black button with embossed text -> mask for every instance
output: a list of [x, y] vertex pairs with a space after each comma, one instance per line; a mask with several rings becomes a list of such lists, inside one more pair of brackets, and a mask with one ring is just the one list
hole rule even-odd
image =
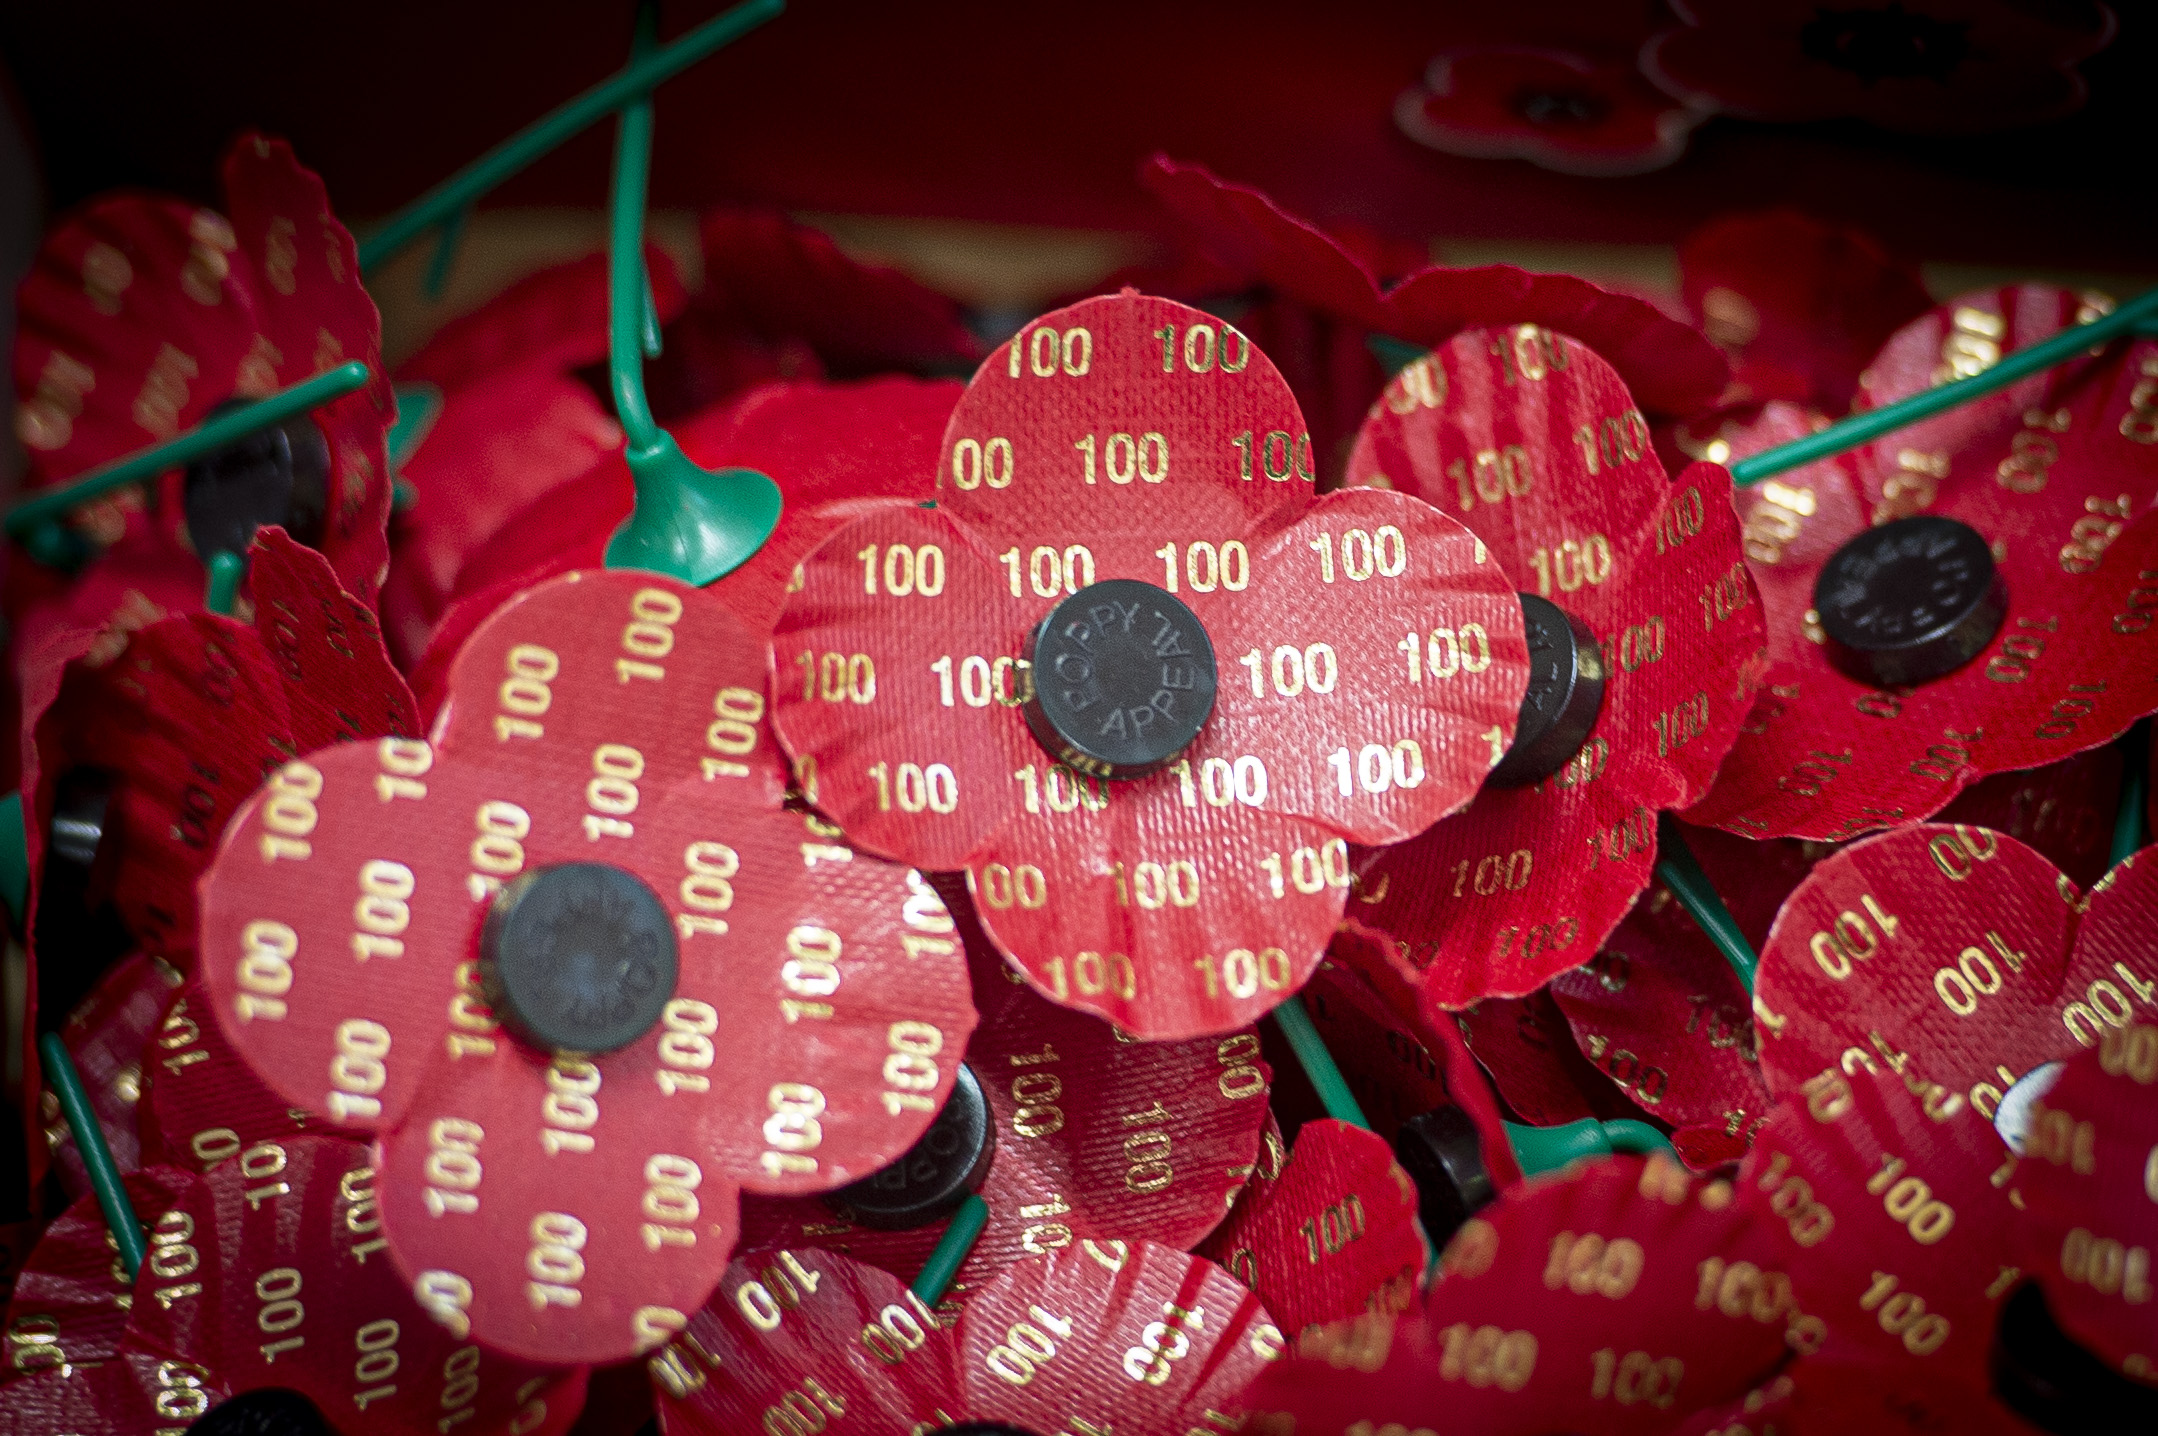
[[634, 874], [605, 864], [571, 863], [542, 868], [518, 878], [496, 896], [482, 933], [480, 974], [484, 995], [504, 1025], [538, 1048], [555, 1052], [600, 1053], [625, 1047], [651, 1028], [674, 993], [678, 974], [678, 951], [672, 921], [658, 897]]
[[1076, 772], [1112, 779], [1140, 778], [1165, 766], [1193, 742], [1211, 713], [1217, 686], [1212, 642], [1194, 612], [1166, 591], [1140, 580], [1113, 579], [1087, 586], [1059, 603], [1036, 629], [1031, 653], [1034, 696], [1024, 709], [1030, 727], [1045, 749]]

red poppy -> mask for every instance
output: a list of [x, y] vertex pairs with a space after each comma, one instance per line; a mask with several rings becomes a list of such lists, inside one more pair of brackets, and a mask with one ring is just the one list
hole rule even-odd
[[[950, 420], [937, 509], [891, 507], [851, 523], [812, 552], [774, 633], [775, 719], [814, 801], [861, 845], [933, 868], [965, 867], [988, 932], [1040, 992], [1154, 1039], [1223, 1032], [1250, 1021], [1302, 986], [1340, 915], [1349, 880], [1345, 840], [1395, 842], [1464, 803], [1510, 735], [1524, 678], [1517, 603], [1468, 533], [1424, 503], [1371, 490], [1312, 499], [1309, 442], [1285, 384], [1243, 336], [1196, 310], [1127, 292], [1045, 315], [984, 365]], [[1145, 719], [1206, 725], [1180, 759], [1150, 777], [1105, 783], [1055, 761], [1034, 709], [1065, 691], [1032, 680], [1028, 636], [1059, 601], [1109, 579], [1133, 585], [1163, 627], [1145, 641], [1207, 651], [1212, 715], [1161, 688]], [[1399, 633], [1448, 625], [1474, 627], [1475, 669], [1443, 684], [1401, 667]], [[1098, 737], [1141, 731], [1120, 707]], [[1196, 659], [1163, 682], [1198, 684]]]
[[[143, 1078], [143, 1048], [178, 977], [166, 963], [135, 953], [109, 969], [59, 1029], [118, 1170], [131, 1173], [144, 1162], [136, 1121]], [[42, 1098], [43, 1135], [62, 1187], [72, 1197], [90, 1192], [88, 1175], [55, 1095]]]
[[1418, 1191], [1382, 1136], [1341, 1121], [1322, 1120], [1303, 1124], [1282, 1170], [1272, 1180], [1249, 1187], [1224, 1224], [1198, 1249], [1251, 1288], [1289, 1333], [1368, 1311], [1400, 1312], [1415, 1304], [1429, 1252], [1417, 1220]]
[[[2158, 340], [2127, 340], [1890, 435], [1856, 454], [1811, 465], [1741, 494], [1749, 557], [1767, 609], [1771, 672], [1715, 787], [1686, 816], [1745, 835], [1847, 839], [1873, 828], [1932, 815], [1969, 784], [1997, 772], [2041, 766], [2109, 740], [2152, 706], [2139, 685], [2120, 682], [2150, 630], [2152, 599], [2140, 572], [2158, 566], [2158, 526], [2130, 522], [2158, 489], [2158, 412], [2151, 409]], [[1991, 543], [2007, 606], [1995, 638], [1963, 667], [1917, 687], [1880, 688], [1834, 669], [1811, 609], [1815, 580], [1830, 556], [1870, 525], [1921, 512], [1959, 519]], [[2045, 286], [2024, 286], [1966, 296], [1898, 332], [1867, 372], [1865, 403], [1884, 404], [1991, 363], [2090, 312], [2078, 298]]]
[[670, 1436], [731, 1436], [758, 1423], [806, 1431], [841, 1413], [870, 1429], [926, 1432], [976, 1420], [1040, 1431], [1170, 1431], [1226, 1423], [1249, 1379], [1281, 1350], [1282, 1337], [1256, 1299], [1211, 1263], [1152, 1242], [1090, 1242], [1014, 1265], [973, 1298], [955, 1324], [943, 1320], [885, 1271], [810, 1248], [730, 1267], [713, 1299], [675, 1340], [648, 1360], [658, 1389], [661, 1429]]
[[1747, 118], [1791, 122], [1851, 116], [1902, 132], [1952, 134], [1993, 132], [2057, 119], [2082, 107], [2086, 87], [2074, 64], [2105, 47], [2117, 24], [2109, 7], [2086, 0], [2037, 8], [2002, 0], [1858, 0], [1837, 9], [1803, 0], [1671, 0], [1682, 25], [1652, 38], [1641, 53], [1642, 69], [1659, 87], [1689, 102]]
[[1345, 1431], [1356, 1421], [1499, 1433], [1666, 1431], [1695, 1409], [1735, 1397], [1773, 1368], [1809, 1322], [1791, 1298], [1795, 1275], [1764, 1267], [1772, 1239], [1764, 1220], [1742, 1207], [1728, 1182], [1692, 1183], [1669, 1162], [1620, 1157], [1581, 1165], [1511, 1192], [1461, 1229], [1442, 1256], [1442, 1275], [1421, 1311], [1396, 1321], [1369, 1318], [1304, 1337], [1294, 1357], [1263, 1373], [1246, 1399], [1254, 1412], [1295, 1418], [1297, 1431]]
[[2150, 1188], [2156, 1182], [2149, 1153], [2158, 1149], [2158, 1130], [2150, 1088], [2158, 1079], [2158, 1024], [2138, 1022], [2104, 1031], [2094, 1051], [2078, 1052], [2031, 1110], [2017, 1177], [2026, 1219], [2018, 1232], [2022, 1269], [2037, 1279], [2050, 1317], [2061, 1330], [2123, 1376], [2149, 1387], [2158, 1379], [2158, 1326], [2152, 1304]]
[[1732, 401], [1791, 400], [1837, 415], [1849, 407], [1862, 370], [1896, 329], [1924, 314], [1933, 305], [1914, 268], [1895, 260], [1865, 231], [1828, 224], [1790, 208], [1718, 217], [1688, 235], [1678, 246], [1682, 295], [1708, 337], [1731, 354], [1734, 367]]
[[[385, 1235], [439, 1320], [501, 1350], [547, 1361], [623, 1359], [664, 1339], [709, 1292], [733, 1243], [736, 1183], [769, 1193], [829, 1190], [886, 1165], [918, 1136], [949, 1089], [973, 1016], [951, 918], [918, 874], [856, 858], [827, 825], [779, 810], [780, 774], [762, 719], [762, 646], [717, 598], [652, 574], [581, 570], [527, 592], [472, 633], [452, 671], [432, 739], [342, 745], [288, 763], [234, 820], [203, 889], [204, 978], [222, 1031], [266, 1083], [294, 1106], [380, 1135]], [[622, 999], [571, 1010], [570, 1036], [510, 1041], [484, 995], [550, 961], [554, 939], [603, 908], [612, 932], [638, 935], [619, 964]], [[505, 910], [536, 892], [569, 923], [515, 927]], [[642, 1023], [643, 1030], [600, 1033], [600, 1019], [626, 1008]], [[381, 967], [428, 966], [427, 980], [384, 982]], [[603, 1107], [611, 1165], [590, 1169]], [[301, 949], [352, 955], [352, 963], [293, 963]], [[602, 1051], [592, 1058], [546, 1051], [561, 1044]], [[743, 1006], [744, 983], [771, 1000]], [[484, 938], [491, 912], [505, 934]], [[737, 886], [758, 898], [735, 908]]]
[[[119, 1356], [129, 1318], [132, 1290], [96, 1196], [81, 1194], [47, 1227], [23, 1263], [6, 1310], [7, 1362], [0, 1379], [10, 1380], [51, 1370], [63, 1376]], [[126, 1174], [122, 1183], [131, 1207], [151, 1223], [172, 1207], [193, 1180], [188, 1171], [152, 1164]]]
[[[259, 1143], [186, 1185], [146, 1223], [150, 1249], [130, 1294], [129, 1318], [115, 1356], [145, 1355], [156, 1361], [146, 1393], [165, 1422], [197, 1419], [224, 1400], [270, 1390], [300, 1396], [334, 1432], [428, 1429], [443, 1418], [475, 1431], [566, 1432], [584, 1402], [584, 1370], [549, 1370], [486, 1353], [429, 1322], [411, 1288], [383, 1258], [375, 1173], [365, 1146], [329, 1137]], [[114, 1413], [72, 1429], [100, 1433], [141, 1432]]]
[[1534, 274], [1506, 264], [1464, 270], [1433, 265], [1384, 288], [1369, 266], [1316, 226], [1286, 213], [1259, 191], [1221, 180], [1203, 168], [1155, 156], [1142, 171], [1141, 181], [1165, 206], [1197, 247], [1234, 271], [1252, 274], [1283, 295], [1370, 332], [1433, 348], [1465, 329], [1489, 325], [1534, 323], [1575, 337], [1609, 361], [1644, 408], [1658, 414], [1690, 414], [1714, 402], [1726, 385], [1729, 363], [1702, 335], [1640, 299], [1610, 292], [1570, 275]]
[[[1488, 787], [1467, 811], [1416, 839], [1359, 859], [1363, 919], [1399, 938], [1435, 1003], [1457, 1009], [1486, 996], [1521, 996], [1592, 955], [1650, 880], [1657, 812], [1696, 801], [1737, 736], [1758, 670], [1762, 620], [1740, 553], [1726, 470], [1698, 463], [1670, 482], [1648, 442], [1648, 426], [1610, 366], [1572, 338], [1529, 326], [1466, 332], [1403, 371], [1374, 408], [1351, 459], [1351, 482], [1398, 488], [1460, 513], [1516, 587], [1556, 603], [1576, 632], [1594, 635], [1579, 660], [1585, 680], [1603, 678], [1602, 703], [1578, 752], [1532, 786]], [[1434, 674], [1468, 663], [1452, 629], [1437, 629], [1418, 645]], [[1546, 635], [1552, 649], [1580, 641]]]
[[1421, 87], [1404, 91], [1395, 103], [1395, 122], [1412, 139], [1443, 152], [1475, 158], [1522, 159], [1548, 170], [1577, 175], [1614, 176], [1646, 173], [1672, 164], [1683, 154], [1690, 131], [1709, 115], [1706, 108], [1677, 103], [1641, 77], [1630, 56], [1622, 60], [1562, 50], [1492, 45], [1443, 51], [1431, 60]]
[[[690, 459], [708, 468], [748, 467], [773, 477], [783, 490], [784, 506], [779, 526], [753, 559], [709, 586], [757, 631], [769, 631], [800, 558], [855, 512], [846, 506], [877, 498], [930, 499], [943, 430], [962, 388], [955, 382], [886, 378], [856, 384], [772, 383], [675, 425], [671, 432]], [[633, 508], [634, 488], [626, 462], [617, 452], [563, 487], [534, 501], [503, 524], [492, 539], [464, 556], [450, 604], [413, 676], [424, 713], [439, 707], [450, 663], [474, 627], [521, 589], [574, 568], [599, 566], [608, 537]]]
[[1851, 1049], [1878, 1056], [1906, 1076], [1960, 1095], [1989, 1120], [2006, 1090], [2027, 1072], [2132, 1021], [2140, 1007], [2158, 1006], [2158, 964], [2149, 960], [2147, 936], [2158, 910], [2158, 862], [2146, 853], [2126, 859], [2085, 896], [2043, 856], [2014, 840], [1983, 829], [1926, 824], [1902, 827], [1855, 844], [1818, 865], [1789, 898], [1764, 948], [1754, 996], [1762, 1025], [1762, 1069], [1773, 1091], [1786, 1093]]
[[1737, 1179], [1742, 1204], [1775, 1233], [1776, 1248], [1761, 1264], [1788, 1271], [1796, 1301], [1811, 1329], [1801, 1353], [1874, 1364], [1884, 1393], [1912, 1384], [1952, 1383], [1983, 1391], [1997, 1303], [2017, 1279], [2004, 1243], [2019, 1221], [2008, 1180], [2016, 1161], [1971, 1104], [1927, 1081], [1923, 1069], [1856, 1049], [1786, 1094], [1759, 1133]]
[[[361, 283], [353, 240], [332, 215], [320, 179], [297, 163], [286, 143], [250, 133], [236, 141], [221, 166], [229, 218], [170, 198], [124, 193], [97, 200], [51, 232], [21, 290], [15, 365], [18, 433], [30, 454], [30, 486], [59, 484], [197, 425], [226, 399], [264, 395], [354, 358], [377, 370], [367, 388], [313, 412], [327, 449], [324, 488], [307, 515], [321, 531], [304, 535], [323, 550], [347, 588], [371, 597], [389, 555], [382, 535], [390, 498], [384, 438], [395, 407], [380, 366], [380, 320]], [[150, 514], [132, 490], [91, 503], [75, 521], [100, 544], [117, 542], [132, 522], [146, 523], [162, 541], [188, 551], [180, 479], [176, 472], [162, 479]]]
[[[967, 953], [979, 1019], [965, 1056], [987, 1099], [994, 1146], [980, 1190], [989, 1218], [950, 1287], [951, 1298], [964, 1300], [1013, 1263], [1081, 1240], [1141, 1237], [1181, 1249], [1192, 1248], [1221, 1222], [1259, 1163], [1272, 1073], [1251, 1030], [1175, 1043], [1131, 1043], [1104, 1022], [1046, 1001], [1017, 980], [987, 941], [962, 895], [952, 906]], [[944, 1218], [906, 1230], [882, 1230], [859, 1223], [824, 1199], [749, 1198], [743, 1203], [741, 1253], [815, 1245], [909, 1278], [920, 1270], [948, 1223]]]
[[210, 1013], [211, 997], [198, 977], [172, 995], [152, 1036], [142, 1047], [143, 1076], [136, 1114], [144, 1160], [203, 1172], [258, 1142], [287, 1140], [305, 1133], [362, 1136], [318, 1119], [272, 1092], [241, 1058]]

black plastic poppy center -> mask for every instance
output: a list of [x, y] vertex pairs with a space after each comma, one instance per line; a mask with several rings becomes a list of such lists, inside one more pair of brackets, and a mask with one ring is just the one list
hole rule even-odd
[[272, 1388], [250, 1391], [231, 1398], [214, 1407], [186, 1428], [192, 1436], [334, 1436], [334, 1430], [308, 1398], [289, 1389]]
[[[245, 555], [259, 526], [280, 525], [300, 543], [319, 548], [327, 513], [330, 456], [326, 440], [314, 421], [305, 414], [237, 441], [190, 464], [185, 471], [183, 506], [190, 542], [204, 559], [219, 551]], [[217, 406], [208, 416], [213, 419], [248, 405], [248, 400], [235, 398]]]
[[1937, 515], [1916, 515], [1866, 531], [1845, 542], [1828, 560], [1815, 580], [1814, 603], [1832, 666], [1859, 681], [1886, 686], [1912, 685], [1943, 676], [1968, 662], [1989, 644], [2006, 617], [2007, 590], [1984, 537], [1965, 523]]
[[1051, 754], [1077, 772], [1110, 779], [1138, 778], [1163, 768], [1193, 742], [1211, 713], [1216, 693], [1215, 655], [1209, 636], [1193, 611], [1165, 590], [1139, 580], [1111, 579], [1083, 588], [1054, 607], [1034, 632], [1031, 655], [1034, 696], [1023, 709], [1032, 732]]
[[677, 939], [666, 908], [643, 881], [623, 869], [596, 863], [570, 863], [535, 870], [516, 879], [496, 896], [482, 932], [480, 974], [484, 995], [503, 1025], [534, 1046], [553, 1052], [604, 1053], [628, 1045], [650, 1029], [674, 995], [678, 976]]
[[1550, 128], [1578, 128], [1600, 123], [1610, 115], [1612, 107], [1607, 97], [1585, 90], [1556, 90], [1528, 87], [1517, 91], [1512, 98], [1512, 109], [1522, 118], [1535, 125]]
[[870, 1176], [831, 1193], [828, 1200], [850, 1213], [863, 1226], [890, 1230], [911, 1229], [935, 1221], [958, 1207], [985, 1180], [995, 1149], [994, 1120], [982, 1088], [970, 1066], [961, 1063], [949, 1098], [930, 1127], [900, 1158]]
[[1420, 1223], [1435, 1248], [1441, 1248], [1476, 1212], [1496, 1199], [1497, 1191], [1482, 1157], [1480, 1137], [1472, 1120], [1459, 1106], [1443, 1105], [1403, 1121], [1392, 1142], [1396, 1160], [1418, 1189]]
[[1537, 594], [1520, 593], [1531, 673], [1520, 709], [1515, 738], [1503, 758], [1485, 780], [1494, 787], [1528, 786], [1560, 770], [1585, 744], [1599, 715], [1605, 687], [1603, 659], [1591, 633], [1560, 608]]

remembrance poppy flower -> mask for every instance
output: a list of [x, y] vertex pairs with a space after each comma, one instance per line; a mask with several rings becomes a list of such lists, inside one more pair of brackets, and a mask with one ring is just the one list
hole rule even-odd
[[2151, 960], [2148, 937], [2158, 916], [2158, 859], [2148, 850], [2124, 860], [2085, 894], [2038, 851], [1987, 829], [1922, 823], [1901, 827], [1854, 844], [1817, 865], [1787, 900], [1764, 947], [1755, 989], [1763, 1073], [1772, 1091], [1784, 1094], [1854, 1049], [1962, 1098], [1989, 1120], [2006, 1091], [2035, 1067], [2089, 1046], [2158, 1004], [2158, 963]]
[[1430, 1251], [1417, 1221], [1419, 1192], [1383, 1136], [1345, 1122], [1324, 1119], [1305, 1123], [1298, 1132], [1285, 1165], [1270, 1179], [1252, 1181], [1223, 1225], [1198, 1249], [1252, 1289], [1290, 1334], [1369, 1311], [1400, 1312], [1414, 1304]]
[[2117, 22], [2108, 6], [2087, 0], [2037, 7], [2001, 0], [1859, 0], [1833, 7], [1807, 0], [1671, 0], [1682, 25], [1653, 37], [1642, 50], [1641, 65], [1649, 79], [1675, 97], [1741, 117], [1786, 122], [1855, 117], [1898, 132], [1943, 134], [1984, 133], [2054, 120], [2081, 107], [2086, 85], [2074, 65], [2111, 42]]
[[949, 1091], [973, 1017], [951, 917], [918, 874], [857, 857], [826, 824], [780, 810], [781, 771], [762, 727], [762, 646], [717, 598], [669, 579], [625, 571], [577, 571], [521, 595], [466, 640], [430, 741], [352, 742], [288, 762], [234, 820], [203, 887], [204, 978], [221, 1031], [272, 1090], [298, 1107], [379, 1135], [383, 1224], [394, 1258], [440, 1322], [526, 1360], [621, 1360], [666, 1338], [709, 1293], [734, 1242], [736, 1185], [773, 1193], [826, 1190], [881, 1168], [915, 1141]]
[[669, 1436], [730, 1436], [761, 1423], [778, 1430], [812, 1430], [841, 1413], [881, 1430], [933, 1433], [982, 1428], [1031, 1432], [1224, 1429], [1243, 1387], [1281, 1350], [1282, 1338], [1258, 1300], [1212, 1263], [1148, 1241], [1084, 1243], [1012, 1266], [972, 1298], [955, 1322], [942, 1319], [885, 1271], [812, 1248], [782, 1252], [731, 1266], [711, 1301], [670, 1344], [647, 1360], [658, 1388], [661, 1430]]
[[1443, 152], [1475, 158], [1522, 159], [1548, 170], [1577, 175], [1608, 176], [1640, 174], [1665, 167], [1682, 156], [1690, 131], [1710, 115], [1708, 108], [1678, 103], [1642, 78], [1631, 57], [1614, 59], [1562, 50], [1511, 46], [1489, 46], [1443, 51], [1431, 60], [1421, 87], [1404, 91], [1395, 103], [1395, 123], [1413, 140]]
[[[951, 901], [968, 958], [978, 1022], [964, 1054], [974, 1081], [950, 1100], [938, 1126], [963, 1118], [953, 1108], [970, 1105], [986, 1115], [979, 1143], [969, 1115], [943, 1144], [933, 1135], [902, 1162], [929, 1164], [928, 1177], [911, 1171], [875, 1195], [877, 1211], [866, 1218], [848, 1206], [852, 1189], [817, 1198], [746, 1198], [739, 1251], [744, 1254], [815, 1245], [911, 1278], [920, 1269], [948, 1224], [946, 1213], [962, 1187], [950, 1177], [973, 1169], [987, 1146], [987, 1170], [977, 1178], [989, 1217], [949, 1290], [963, 1301], [1012, 1263], [1086, 1239], [1138, 1238], [1189, 1250], [1221, 1222], [1261, 1162], [1271, 1071], [1251, 1030], [1178, 1042], [1133, 1043], [1101, 1019], [1048, 1002], [1023, 983], [989, 944], [962, 895]], [[947, 1197], [910, 1214], [902, 1210], [924, 1192]]]
[[[1728, 472], [1703, 462], [1668, 480], [1648, 440], [1648, 426], [1611, 366], [1572, 337], [1525, 325], [1461, 333], [1396, 377], [1373, 409], [1350, 460], [1350, 481], [1404, 490], [1458, 515], [1489, 549], [1529, 610], [1537, 670], [1523, 724], [1531, 736], [1465, 812], [1413, 840], [1360, 857], [1361, 919], [1396, 936], [1436, 1004], [1459, 1009], [1487, 996], [1522, 996], [1593, 954], [1650, 880], [1657, 814], [1698, 800], [1739, 732], [1759, 669], [1763, 624], [1740, 550]], [[1434, 675], [1451, 675], [1470, 655], [1449, 626], [1407, 635], [1402, 648]]]
[[1141, 182], [1167, 207], [1195, 246], [1232, 270], [1257, 276], [1276, 292], [1376, 334], [1435, 348], [1466, 328], [1532, 323], [1571, 335], [1608, 361], [1637, 400], [1651, 413], [1685, 416], [1714, 403], [1725, 387], [1730, 364], [1703, 335], [1639, 298], [1611, 292], [1571, 275], [1531, 273], [1510, 265], [1423, 268], [1383, 288], [1371, 265], [1313, 224], [1288, 214], [1258, 190], [1219, 179], [1204, 168], [1155, 156], [1142, 171]]
[[[775, 725], [795, 757], [805, 793], [861, 846], [935, 869], [964, 868], [988, 933], [1040, 992], [1154, 1040], [1227, 1032], [1272, 1008], [1304, 983], [1340, 916], [1349, 882], [1346, 841], [1397, 842], [1464, 803], [1510, 737], [1524, 679], [1518, 603], [1468, 532], [1419, 500], [1371, 490], [1312, 497], [1309, 441], [1286, 385], [1245, 337], [1200, 311], [1127, 291], [1043, 316], [983, 365], [947, 426], [936, 509], [889, 506], [834, 533], [804, 561], [773, 636]], [[1444, 677], [1404, 663], [1402, 633], [1463, 632], [1467, 665]]]
[[1765, 1220], [1744, 1208], [1726, 1182], [1694, 1183], [1666, 1159], [1614, 1158], [1586, 1163], [1515, 1189], [1461, 1228], [1441, 1258], [1441, 1275], [1420, 1310], [1398, 1319], [1368, 1317], [1302, 1338], [1295, 1355], [1262, 1374], [1245, 1403], [1262, 1418], [1294, 1417], [1293, 1431], [1328, 1435], [1390, 1423], [1521, 1436], [1567, 1430], [1666, 1431], [1697, 1409], [1740, 1395], [1812, 1331], [1792, 1297], [1794, 1278], [1762, 1260], [1772, 1247]]
[[[2144, 572], [2158, 567], [2158, 526], [2133, 522], [2158, 488], [2158, 340], [2126, 340], [1894, 433], [1853, 454], [1815, 463], [1739, 493], [1751, 568], [1767, 609], [1770, 673], [1728, 761], [1686, 819], [1752, 837], [1789, 836], [1836, 840], [1938, 812], [1962, 789], [1991, 773], [2042, 766], [2111, 739], [2155, 702], [2127, 677], [2150, 638], [2154, 597]], [[1989, 366], [2000, 357], [2098, 311], [2089, 302], [2047, 285], [1968, 294], [1900, 330], [1869, 368], [1861, 398], [1877, 406]], [[1834, 570], [1843, 613], [1898, 623], [1885, 577], [1882, 610], [1865, 607], [1879, 564], [1899, 553], [1898, 564], [1961, 585], [1946, 616], [1904, 605], [1947, 661], [1968, 653], [1961, 665], [1930, 679], [1896, 655], [1836, 651], [1815, 602], [1822, 573]], [[1771, 437], [1766, 426], [1738, 434], [1734, 453]], [[1916, 526], [1872, 539], [1873, 528], [1901, 518]]]
[[239, 137], [222, 162], [228, 216], [170, 198], [123, 193], [96, 200], [51, 232], [22, 288], [16, 349], [17, 431], [29, 454], [31, 489], [65, 482], [201, 423], [220, 405], [273, 392], [354, 358], [376, 371], [369, 385], [282, 428], [275, 463], [249, 466], [237, 488], [207, 460], [189, 481], [176, 472], [161, 480], [151, 509], [132, 490], [92, 501], [74, 519], [99, 544], [114, 544], [138, 524], [145, 537], [126, 553], [139, 560], [163, 552], [244, 551], [256, 525], [281, 525], [326, 554], [346, 588], [371, 597], [388, 557], [383, 531], [391, 497], [384, 439], [395, 407], [380, 365], [380, 320], [361, 283], [353, 240], [331, 213], [320, 178], [299, 165], [285, 142], [250, 133]]

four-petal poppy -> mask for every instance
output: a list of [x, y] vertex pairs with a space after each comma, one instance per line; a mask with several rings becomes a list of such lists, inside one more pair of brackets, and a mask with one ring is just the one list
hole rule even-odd
[[1477, 158], [1523, 159], [1547, 170], [1579, 175], [1612, 176], [1646, 173], [1672, 164], [1683, 154], [1690, 132], [1710, 114], [1706, 108], [1677, 102], [1642, 78], [1631, 59], [1519, 46], [1484, 46], [1445, 51], [1432, 58], [1420, 87], [1404, 91], [1395, 103], [1395, 122], [1411, 139], [1443, 152]]
[[[774, 720], [812, 800], [861, 846], [933, 868], [965, 868], [987, 931], [1039, 991], [1154, 1039], [1224, 1032], [1249, 1021], [1301, 987], [1340, 916], [1349, 883], [1346, 843], [1404, 839], [1465, 802], [1511, 738], [1525, 676], [1518, 602], [1472, 535], [1424, 502], [1370, 489], [1313, 499], [1309, 441], [1285, 384], [1243, 335], [1198, 311], [1129, 291], [1043, 316], [985, 362], [950, 419], [935, 509], [893, 507], [850, 523], [807, 557], [773, 636]], [[1422, 635], [1440, 631], [1463, 648], [1446, 671], [1424, 665]]]

